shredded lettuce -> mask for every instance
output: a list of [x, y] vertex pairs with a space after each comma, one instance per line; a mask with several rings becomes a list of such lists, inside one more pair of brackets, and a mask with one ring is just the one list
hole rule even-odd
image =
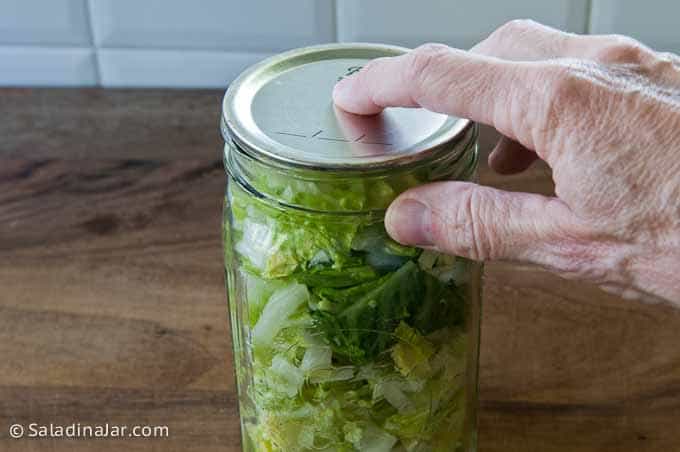
[[339, 269], [359, 261], [351, 257], [351, 244], [358, 227], [357, 223], [346, 221], [323, 221], [310, 214], [291, 215], [279, 208], [267, 205], [263, 200], [252, 199], [241, 190], [234, 188], [230, 202], [234, 218], [235, 243], [234, 248], [241, 258], [243, 266], [247, 271], [266, 279], [286, 278], [296, 272], [306, 272], [311, 269], [320, 269], [324, 268]]
[[242, 270], [240, 273], [242, 278], [245, 282], [246, 299], [248, 300], [248, 315], [249, 325], [251, 328], [255, 326], [268, 300], [274, 292], [285, 287], [285, 283], [281, 281], [271, 280], [265, 280]]
[[389, 238], [386, 233], [382, 224], [376, 224], [365, 227], [355, 235], [352, 244], [352, 249], [363, 252], [365, 260], [371, 267], [384, 271], [392, 271], [398, 269], [411, 258], [416, 257], [420, 252], [418, 249], [401, 245]]
[[301, 365], [301, 369], [306, 372], [313, 372], [322, 369], [327, 369], [332, 367], [332, 350], [326, 346], [311, 346], [305, 350]]
[[294, 283], [273, 293], [269, 299], [252, 331], [253, 342], [255, 346], [267, 346], [272, 344], [274, 338], [280, 330], [286, 326], [286, 323], [299, 307], [308, 300], [309, 294], [306, 286], [301, 284]]
[[471, 261], [461, 257], [443, 255], [430, 250], [426, 250], [419, 256], [418, 263], [421, 269], [446, 284], [452, 284], [458, 286], [462, 286], [469, 283]]
[[384, 351], [394, 341], [393, 332], [400, 320], [408, 318], [416, 307], [423, 292], [423, 282], [417, 265], [408, 260], [401, 268], [380, 278], [373, 282], [350, 288], [345, 290], [351, 291], [351, 295], [344, 294], [342, 290], [318, 292], [321, 297], [333, 303], [332, 310], [319, 310], [311, 312], [318, 328], [323, 332], [328, 343], [337, 355], [346, 358], [349, 362], [356, 363], [369, 359]]
[[429, 361], [434, 353], [434, 346], [414, 329], [402, 321], [394, 332], [399, 342], [392, 348], [391, 354], [396, 367], [403, 376], [408, 377], [413, 374], [422, 375], [429, 373], [430, 369]]
[[298, 281], [305, 284], [310, 287], [331, 288], [337, 288], [350, 287], [359, 284], [377, 279], [379, 275], [375, 268], [369, 265], [362, 265], [347, 267], [340, 269], [318, 267], [310, 269], [309, 271], [296, 274], [295, 277]]
[[295, 396], [301, 388], [304, 381], [304, 372], [292, 364], [282, 356], [278, 355], [273, 358], [270, 370], [273, 379], [278, 380], [278, 388], [289, 397]]
[[[231, 206], [230, 233], [234, 254], [226, 257], [242, 287], [247, 324], [242, 342], [249, 352], [239, 365], [250, 367], [244, 379], [247, 389], [240, 392], [245, 451], [297, 452], [316, 451], [342, 452], [439, 451], [462, 450], [464, 442], [465, 386], [467, 367], [466, 303], [471, 265], [468, 261], [400, 245], [389, 238], [382, 224], [367, 220], [287, 210], [250, 195], [237, 186], [230, 187], [228, 202]], [[280, 199], [292, 204], [332, 210], [356, 210], [378, 205], [384, 206], [412, 181], [403, 181], [404, 187], [384, 181], [369, 188], [365, 183], [350, 183], [327, 190], [315, 183], [297, 182], [276, 175], [258, 180]]]

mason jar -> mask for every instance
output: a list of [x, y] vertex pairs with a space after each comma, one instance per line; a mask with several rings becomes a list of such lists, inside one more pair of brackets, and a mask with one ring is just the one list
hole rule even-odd
[[224, 160], [227, 176], [223, 230], [225, 265], [243, 450], [251, 452], [340, 451], [476, 451], [481, 265], [463, 258], [398, 244], [387, 235], [383, 222], [386, 208], [402, 191], [431, 181], [475, 179], [477, 163], [477, 127], [471, 121], [417, 109], [390, 108], [375, 116], [359, 116], [340, 111], [331, 102], [333, 85], [375, 57], [400, 55], [407, 49], [374, 44], [336, 44], [303, 48], [274, 56], [246, 70], [227, 90], [223, 104], [222, 131], [225, 139]]

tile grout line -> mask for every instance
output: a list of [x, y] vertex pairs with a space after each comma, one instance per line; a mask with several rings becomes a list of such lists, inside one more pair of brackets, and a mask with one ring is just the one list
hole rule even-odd
[[335, 42], [340, 42], [339, 37], [340, 39], [339, 32], [339, 16], [340, 2], [343, 0], [333, 0], [332, 11], [333, 16], [334, 34], [334, 38]]
[[331, 0], [331, 5], [332, 23], [333, 31], [332, 33], [334, 42], [339, 42], [338, 19], [338, 12], [339, 4], [340, 0]]
[[587, 34], [591, 34], [592, 32], [592, 18], [593, 0], [586, 0], [586, 11], [585, 24], [585, 28], [584, 32]]
[[87, 14], [88, 29], [90, 34], [91, 44], [90, 48], [93, 52], [94, 57], [95, 73], [97, 81], [97, 86], [102, 86], [102, 82], [101, 69], [100, 61], [99, 50], [96, 45], [95, 41], [94, 26], [93, 27], [92, 13], [91, 0], [85, 0], [85, 6]]
[[5, 49], [28, 49], [33, 50], [37, 49], [52, 50], [91, 50], [92, 46], [85, 44], [79, 44], [67, 43], [63, 44], [59, 43], [39, 42], [33, 43], [0, 43], [0, 48]]
[[181, 46], [182, 45], [172, 46], [150, 45], [138, 46], [131, 44], [125, 44], [123, 45], [105, 45], [96, 47], [97, 51], [104, 50], [144, 51], [172, 52], [177, 51], [186, 52], [221, 53], [238, 54], [258, 54], [267, 55], [288, 50], [287, 48], [253, 49], [240, 50], [234, 47], [203, 47]]

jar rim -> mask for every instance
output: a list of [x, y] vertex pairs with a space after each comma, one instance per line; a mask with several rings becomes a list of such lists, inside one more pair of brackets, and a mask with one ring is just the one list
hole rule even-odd
[[[463, 136], [469, 138], [463, 143], [455, 143], [456, 150], [449, 148], [447, 153], [441, 153], [438, 158], [425, 161], [418, 161], [396, 168], [373, 168], [359, 174], [355, 171], [310, 169], [305, 167], [294, 168], [283, 165], [275, 165], [249, 153], [232, 140], [225, 144], [223, 161], [226, 173], [240, 188], [273, 207], [284, 210], [291, 209], [304, 213], [323, 214], [338, 216], [366, 215], [379, 217], [383, 216], [388, 206], [356, 209], [329, 209], [312, 207], [287, 201], [271, 193], [271, 182], [262, 182], [260, 178], [265, 170], [272, 170], [277, 172], [264, 180], [280, 179], [282, 174], [286, 181], [286, 185], [293, 181], [311, 184], [317, 188], [326, 187], [336, 187], [361, 180], [365, 183], [380, 181], [393, 181], [397, 179], [406, 179], [410, 175], [423, 171], [428, 171], [429, 178], [420, 183], [447, 180], [468, 180], [477, 168], [479, 156], [477, 144], [479, 129], [474, 123], [472, 129]], [[419, 185], [411, 182], [409, 188]]]

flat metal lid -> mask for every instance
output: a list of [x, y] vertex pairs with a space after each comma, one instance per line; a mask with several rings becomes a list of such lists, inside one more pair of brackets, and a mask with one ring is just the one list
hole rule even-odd
[[370, 44], [332, 44], [298, 49], [272, 57], [253, 66], [240, 75], [229, 87], [223, 101], [223, 134], [247, 152], [266, 157], [285, 164], [317, 168], [373, 168], [420, 160], [441, 146], [456, 140], [472, 123], [468, 120], [431, 112], [420, 108], [388, 108], [378, 115], [364, 116], [347, 113], [334, 106], [331, 96], [334, 85], [341, 78], [358, 70], [368, 61], [378, 57], [399, 55], [409, 50], [401, 47]]

